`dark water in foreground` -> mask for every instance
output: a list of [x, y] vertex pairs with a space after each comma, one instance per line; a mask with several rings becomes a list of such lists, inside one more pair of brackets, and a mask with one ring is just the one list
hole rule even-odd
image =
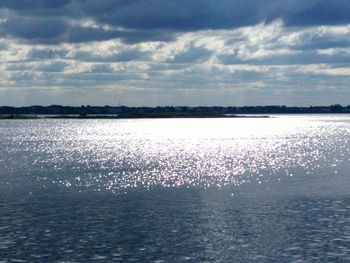
[[325, 115], [321, 116], [279, 116], [273, 119], [147, 120], [52, 120], [0, 121], [0, 262], [240, 262], [350, 262], [350, 117], [343, 115]]

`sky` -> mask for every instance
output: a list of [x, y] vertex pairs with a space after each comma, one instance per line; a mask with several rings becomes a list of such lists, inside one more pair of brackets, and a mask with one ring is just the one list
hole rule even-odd
[[42, 0], [0, 0], [0, 105], [20, 106], [60, 104], [65, 105], [107, 105], [150, 106], [164, 105], [203, 106], [280, 105], [295, 106], [326, 105], [338, 103], [344, 105], [350, 105], [350, 0], [344, 0]]

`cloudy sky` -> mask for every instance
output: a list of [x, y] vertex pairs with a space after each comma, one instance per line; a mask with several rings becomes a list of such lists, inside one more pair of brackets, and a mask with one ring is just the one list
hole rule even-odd
[[49, 105], [53, 104], [76, 105], [88, 104], [95, 105], [115, 105], [119, 103], [131, 106], [181, 105], [295, 105], [299, 106], [339, 104], [350, 105], [350, 0], [0, 0], [0, 105]]

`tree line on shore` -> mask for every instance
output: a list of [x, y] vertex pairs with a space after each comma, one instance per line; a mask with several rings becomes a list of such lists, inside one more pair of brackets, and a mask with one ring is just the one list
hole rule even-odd
[[279, 114], [332, 113], [350, 113], [350, 105], [344, 106], [337, 104], [328, 106], [293, 107], [275, 105], [269, 106], [246, 106], [238, 107], [230, 106], [226, 107], [220, 106], [200, 106], [196, 107], [184, 106], [169, 106], [147, 107], [110, 106], [96, 106], [84, 105], [76, 107], [72, 106], [53, 105], [49, 106], [34, 106], [22, 107], [0, 106], [0, 115], [78, 115], [82, 116], [87, 115], [122, 115], [124, 114], [132, 116], [132, 114], [212, 114]]

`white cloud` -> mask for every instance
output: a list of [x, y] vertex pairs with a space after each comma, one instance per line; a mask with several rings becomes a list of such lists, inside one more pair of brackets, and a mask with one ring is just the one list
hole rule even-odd
[[[38, 45], [31, 45], [11, 39], [0, 39], [0, 90], [15, 90], [20, 93], [22, 89], [37, 90], [38, 96], [62, 89], [62, 96], [73, 96], [71, 100], [77, 102], [85, 90], [89, 89], [90, 104], [105, 104], [104, 100], [109, 101], [108, 97], [114, 92], [122, 94], [126, 104], [140, 102], [144, 99], [156, 104], [163, 104], [160, 100], [166, 98], [169, 103], [173, 97], [175, 104], [190, 103], [191, 99], [184, 96], [188, 94], [197, 94], [202, 92], [206, 96], [216, 98], [217, 104], [228, 103], [229, 99], [225, 97], [225, 91], [232, 96], [232, 104], [247, 92], [255, 92], [256, 104], [269, 104], [268, 98], [287, 90], [300, 93], [305, 82], [305, 88], [329, 95], [326, 91], [330, 87], [344, 88], [350, 76], [350, 60], [346, 61], [350, 56], [349, 38], [350, 26], [326, 26], [307, 28], [285, 28], [280, 20], [270, 24], [264, 24], [231, 30], [208, 30], [179, 34], [175, 40], [170, 42], [154, 41], [130, 44], [115, 40], [110, 40], [80, 44]], [[70, 21], [84, 27], [105, 27], [91, 20]], [[69, 90], [80, 91], [79, 95], [73, 95]], [[193, 96], [193, 104], [198, 104]], [[174, 100], [180, 98], [183, 102]], [[5, 102], [0, 100], [0, 105]], [[66, 103], [63, 99], [62, 104]]]

